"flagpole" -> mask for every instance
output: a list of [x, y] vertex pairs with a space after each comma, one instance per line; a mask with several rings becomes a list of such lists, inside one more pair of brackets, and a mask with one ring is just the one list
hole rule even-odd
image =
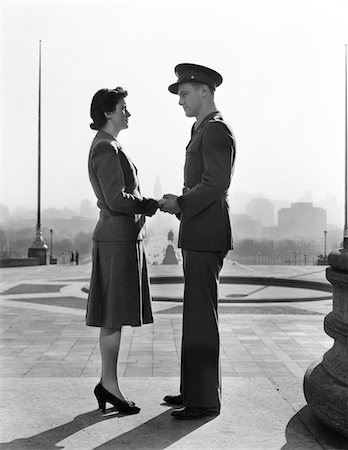
[[41, 264], [47, 264], [47, 249], [48, 247], [43, 238], [41, 230], [41, 39], [39, 42], [39, 78], [38, 101], [38, 173], [37, 208], [37, 219], [35, 240], [31, 246], [28, 251], [28, 257], [34, 257], [39, 258]]
[[347, 203], [348, 188], [347, 181], [348, 173], [347, 175], [348, 168], [347, 145], [347, 44], [345, 44], [345, 208], [344, 231], [343, 235], [344, 239], [344, 247], [348, 249], [348, 226], [347, 222], [348, 218]]
[[37, 211], [37, 230], [39, 230], [41, 235], [41, 39], [39, 42], [39, 78], [38, 101], [38, 193], [37, 206], [38, 204]]

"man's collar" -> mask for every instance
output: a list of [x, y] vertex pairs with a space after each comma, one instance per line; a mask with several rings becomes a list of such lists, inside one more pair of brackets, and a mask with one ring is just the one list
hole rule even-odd
[[195, 128], [195, 123], [193, 127], [194, 132], [196, 132], [203, 126], [212, 118], [216, 115], [218, 114], [221, 115], [221, 113], [217, 110], [210, 113], [202, 119], [202, 120], [198, 126], [198, 127]]

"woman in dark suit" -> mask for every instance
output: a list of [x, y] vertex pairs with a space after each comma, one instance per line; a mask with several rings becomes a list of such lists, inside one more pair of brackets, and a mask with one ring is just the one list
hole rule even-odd
[[137, 170], [116, 139], [120, 131], [127, 128], [130, 115], [127, 109], [125, 99], [127, 92], [119, 87], [115, 89], [101, 89], [93, 97], [90, 110], [93, 122], [90, 127], [98, 131], [91, 145], [88, 164], [89, 176], [93, 189], [98, 200], [97, 204], [100, 209], [100, 217], [93, 234], [92, 272], [87, 306], [86, 325], [100, 327], [100, 336], [99, 340], [102, 363], [101, 379], [94, 391], [100, 409], [105, 413], [106, 402], [113, 404], [121, 413], [132, 414], [138, 413], [140, 409], [122, 395], [119, 387], [117, 375], [117, 361], [121, 338], [121, 330], [123, 325], [138, 326], [153, 322], [147, 270], [143, 244], [145, 216], [152, 216], [158, 208], [158, 201], [144, 198], [140, 192]]

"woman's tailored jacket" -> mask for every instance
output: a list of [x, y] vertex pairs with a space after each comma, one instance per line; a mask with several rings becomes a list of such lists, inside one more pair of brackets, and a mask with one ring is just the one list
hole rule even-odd
[[232, 234], [229, 213], [228, 192], [234, 168], [235, 156], [235, 139], [230, 127], [224, 122], [220, 112], [214, 112], [207, 116], [196, 130], [192, 130], [192, 137], [186, 149], [186, 157], [184, 169], [184, 184], [183, 195], [178, 198], [178, 204], [181, 210], [180, 217], [179, 246], [184, 249], [198, 251], [215, 252], [226, 251], [233, 248]]
[[121, 147], [114, 137], [102, 131], [98, 131], [91, 145], [88, 162], [89, 178], [98, 201], [97, 204], [100, 209], [100, 216], [93, 235], [93, 240], [104, 241], [132, 241], [145, 238], [145, 216], [152, 216], [158, 208], [158, 202], [153, 199], [147, 199], [141, 195], [136, 168], [130, 159], [126, 156]]

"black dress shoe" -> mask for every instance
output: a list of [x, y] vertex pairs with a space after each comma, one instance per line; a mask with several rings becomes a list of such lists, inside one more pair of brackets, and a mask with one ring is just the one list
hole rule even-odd
[[94, 388], [94, 393], [96, 397], [98, 402], [98, 406], [104, 414], [106, 411], [106, 403], [112, 404], [120, 413], [127, 414], [137, 414], [141, 411], [139, 407], [135, 406], [134, 402], [128, 401], [124, 401], [116, 397], [108, 391], [100, 383]]
[[220, 414], [220, 409], [217, 407], [210, 407], [212, 408], [204, 407], [185, 407], [184, 409], [178, 410], [173, 411], [171, 414], [173, 417], [179, 420], [187, 420], [198, 419], [211, 416], [216, 416]]
[[163, 400], [167, 403], [171, 405], [180, 406], [184, 405], [183, 404], [183, 402], [182, 395], [180, 394], [176, 396], [169, 395], [165, 396]]

